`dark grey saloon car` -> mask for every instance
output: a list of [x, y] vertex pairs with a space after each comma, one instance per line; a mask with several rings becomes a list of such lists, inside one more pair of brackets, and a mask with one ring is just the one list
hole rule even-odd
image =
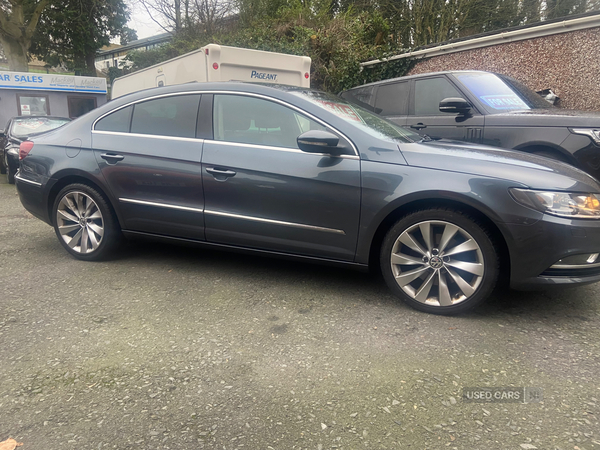
[[519, 150], [570, 163], [600, 179], [600, 113], [591, 111], [580, 111], [557, 108], [520, 82], [508, 76], [482, 71], [448, 71], [415, 75], [376, 82], [347, 90], [340, 94], [343, 98], [377, 113], [397, 124], [436, 138], [444, 138]]
[[600, 185], [594, 178], [566, 164], [518, 152], [448, 141], [431, 141], [337, 97], [307, 89], [235, 83], [196, 83], [148, 90], [119, 98], [52, 132], [21, 144], [17, 187], [22, 203], [31, 213], [53, 226], [60, 242], [71, 255], [84, 261], [106, 258], [122, 236], [169, 239], [216, 247], [362, 268], [379, 267], [389, 287], [398, 297], [417, 309], [438, 314], [460, 313], [486, 299], [500, 280], [516, 288], [582, 284], [600, 281]]

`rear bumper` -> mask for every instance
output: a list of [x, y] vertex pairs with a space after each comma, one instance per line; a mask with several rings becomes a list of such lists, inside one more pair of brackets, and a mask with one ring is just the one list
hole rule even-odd
[[552, 265], [569, 256], [596, 253], [600, 253], [600, 220], [592, 220], [570, 219], [544, 215], [541, 219], [532, 225], [503, 224], [502, 227], [509, 243], [509, 248], [511, 268], [511, 287], [520, 290], [531, 290], [547, 287], [572, 286], [600, 282], [600, 268], [556, 270], [550, 270]]
[[26, 210], [39, 219], [51, 225], [48, 209], [46, 205], [44, 191], [42, 183], [33, 180], [23, 175], [18, 171], [15, 177], [15, 183], [20, 200]]

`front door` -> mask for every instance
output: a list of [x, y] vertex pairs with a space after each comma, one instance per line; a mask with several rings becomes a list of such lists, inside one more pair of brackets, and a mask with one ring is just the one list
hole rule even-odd
[[205, 200], [206, 239], [211, 242], [349, 261], [353, 260], [356, 247], [360, 206], [360, 160], [348, 144], [349, 154], [337, 157], [321, 154], [306, 153], [298, 149], [296, 138], [304, 131], [327, 128], [294, 109], [272, 100], [250, 96], [226, 94], [215, 94], [214, 99], [213, 128], [214, 140], [205, 140], [202, 163]]

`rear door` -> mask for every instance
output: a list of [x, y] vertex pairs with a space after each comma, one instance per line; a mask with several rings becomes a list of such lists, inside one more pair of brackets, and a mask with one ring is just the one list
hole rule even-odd
[[484, 118], [474, 106], [467, 115], [443, 113], [439, 109], [439, 103], [445, 98], [462, 98], [468, 100], [468, 97], [444, 76], [437, 76], [417, 79], [413, 81], [410, 107], [406, 125], [415, 131], [434, 137], [445, 138], [480, 143], [482, 139], [484, 122]]
[[401, 126], [405, 126], [407, 121], [408, 108], [410, 96], [410, 81], [396, 81], [396, 82], [378, 85], [375, 94], [375, 112], [389, 120]]
[[296, 138], [303, 132], [311, 130], [324, 130], [328, 128], [299, 111], [269, 98], [239, 94], [214, 94], [214, 140], [205, 140], [202, 164], [205, 200], [206, 239], [211, 242], [349, 261], [353, 260], [356, 247], [360, 206], [360, 160], [352, 146], [340, 136], [341, 141], [346, 143], [349, 153], [339, 157], [322, 154], [305, 153], [298, 148]]
[[121, 204], [122, 216], [126, 230], [204, 240], [204, 227], [203, 212], [204, 204], [200, 164], [202, 152], [203, 140], [196, 137], [198, 114], [201, 96], [197, 94], [164, 96], [130, 105], [105, 116], [95, 123], [93, 134], [93, 146], [99, 167], [113, 195]]

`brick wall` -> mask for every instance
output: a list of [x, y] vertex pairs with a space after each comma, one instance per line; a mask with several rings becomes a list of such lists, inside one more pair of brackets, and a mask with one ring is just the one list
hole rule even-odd
[[548, 88], [552, 89], [561, 99], [559, 105], [563, 108], [590, 110], [600, 110], [600, 27], [548, 36], [448, 54], [417, 62], [409, 75], [447, 70], [484, 70], [504, 74], [515, 78], [536, 91]]

